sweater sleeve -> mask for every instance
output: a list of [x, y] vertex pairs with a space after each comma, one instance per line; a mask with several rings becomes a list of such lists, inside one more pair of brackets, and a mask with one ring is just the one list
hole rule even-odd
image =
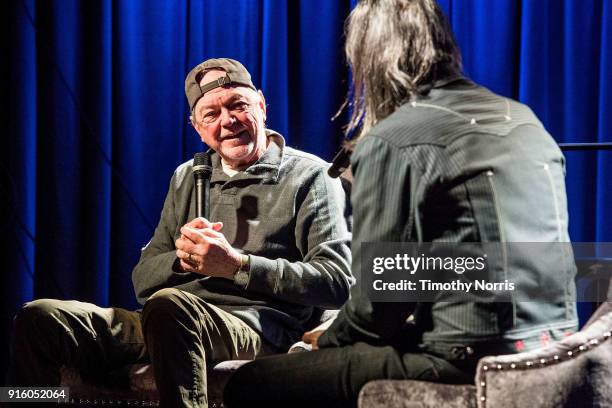
[[177, 227], [177, 218], [175, 214], [175, 195], [176, 173], [172, 177], [159, 222], [155, 230], [153, 237], [142, 250], [140, 259], [132, 273], [132, 281], [138, 302], [144, 304], [147, 298], [161, 288], [174, 286], [193, 279], [193, 274], [183, 272], [179, 269], [174, 241], [174, 232]]
[[247, 290], [272, 296], [277, 299], [294, 303], [329, 309], [339, 308], [348, 299], [350, 287], [354, 282], [351, 272], [350, 230], [347, 207], [348, 201], [340, 181], [332, 179], [327, 175], [324, 166], [320, 168], [310, 184], [303, 186], [308, 192], [305, 200], [300, 204], [296, 215], [295, 234], [295, 243], [304, 258], [298, 262], [292, 262], [286, 259], [273, 259], [252, 255], [251, 260], [250, 279], [246, 287]]

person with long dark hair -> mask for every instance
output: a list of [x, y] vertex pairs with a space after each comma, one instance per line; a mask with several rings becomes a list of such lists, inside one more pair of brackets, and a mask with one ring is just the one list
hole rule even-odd
[[[305, 337], [317, 351], [261, 359], [245, 365], [235, 373], [224, 391], [228, 407], [257, 406], [356, 406], [359, 390], [368, 381], [378, 379], [412, 379], [450, 383], [472, 383], [478, 360], [485, 355], [512, 353], [540, 347], [542, 338], [554, 340], [577, 329], [574, 280], [575, 269], [570, 255], [557, 263], [552, 250], [526, 256], [508, 252], [503, 254], [503, 271], [523, 281], [514, 297], [504, 302], [462, 301], [445, 292], [442, 301], [374, 302], [361, 287], [364, 283], [361, 266], [364, 243], [404, 242], [441, 243], [494, 243], [539, 242], [545, 249], [569, 241], [563, 154], [532, 111], [524, 105], [498, 95], [472, 82], [462, 74], [460, 54], [451, 30], [438, 4], [433, 0], [361, 0], [352, 12], [346, 25], [346, 54], [353, 73], [353, 89], [348, 101], [353, 113], [347, 131], [358, 131], [351, 162], [354, 180], [352, 197], [354, 232], [352, 241], [353, 271], [359, 282], [335, 321], [327, 331], [308, 333]], [[537, 292], [546, 281], [547, 300], [539, 303], [519, 301], [528, 293]]]

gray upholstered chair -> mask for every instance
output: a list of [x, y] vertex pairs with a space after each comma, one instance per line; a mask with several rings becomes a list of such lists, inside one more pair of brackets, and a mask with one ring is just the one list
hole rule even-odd
[[553, 408], [564, 407], [612, 407], [612, 302], [605, 302], [597, 311], [598, 317], [579, 332], [551, 345], [534, 351], [510, 355], [483, 357], [479, 363], [474, 385], [451, 385], [405, 380], [382, 380], [370, 382], [363, 387], [359, 396], [359, 408], [399, 408], [460, 407], [464, 408], [507, 407]]
[[[127, 406], [140, 407], [159, 407], [159, 396], [154, 379], [151, 364], [136, 364], [125, 367], [109, 375], [116, 376], [104, 385], [91, 383], [83, 380], [74, 368], [62, 368], [62, 386], [70, 387], [70, 402], [67, 406], [76, 407], [104, 406], [109, 407], [123, 407]], [[209, 406], [213, 408], [222, 406], [223, 389], [230, 375], [239, 367], [249, 361], [243, 360], [222, 362], [210, 367], [208, 371], [208, 390]]]
[[498, 356], [486, 356], [479, 361], [474, 385], [452, 385], [404, 380], [380, 380], [370, 382], [363, 387], [359, 396], [359, 408], [419, 408], [440, 407], [459, 408], [486, 407], [507, 408], [612, 407], [612, 282], [607, 293], [608, 301], [602, 303], [590, 319], [580, 331], [560, 341], [530, 352]]

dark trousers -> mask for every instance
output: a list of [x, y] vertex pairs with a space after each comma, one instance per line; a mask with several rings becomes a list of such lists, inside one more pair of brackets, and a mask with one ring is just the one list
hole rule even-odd
[[363, 342], [347, 346], [279, 356], [265, 357], [244, 365], [234, 374], [225, 388], [224, 401], [229, 408], [250, 407], [356, 407], [359, 390], [369, 381], [379, 379], [411, 379], [427, 381], [451, 383], [473, 383], [473, 367], [461, 369], [443, 359], [423, 353], [403, 352], [391, 346], [374, 346]]
[[262, 353], [273, 351], [271, 347], [262, 344], [260, 335], [239, 319], [191, 294], [170, 288], [158, 291], [146, 302], [142, 313], [116, 308], [104, 308], [85, 302], [42, 299], [27, 303], [15, 318], [8, 382], [8, 386], [60, 386], [60, 367], [69, 366], [77, 368], [84, 379], [97, 383], [108, 382], [110, 372], [129, 364], [149, 362], [153, 364], [156, 382], [163, 407], [207, 407], [206, 376], [206, 364], [233, 359], [252, 359]]

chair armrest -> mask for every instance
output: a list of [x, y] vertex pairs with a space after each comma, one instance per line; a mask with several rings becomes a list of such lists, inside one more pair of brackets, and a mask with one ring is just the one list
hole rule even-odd
[[476, 387], [472, 385], [451, 385], [412, 380], [377, 380], [368, 382], [360, 391], [358, 401], [358, 408], [388, 408], [392, 407], [411, 408], [436, 408], [440, 407], [451, 408], [476, 408]]
[[581, 331], [550, 345], [533, 351], [516, 354], [484, 357], [479, 362], [476, 375], [477, 401], [480, 407], [506, 406], [517, 407], [525, 406], [543, 408], [547, 407], [600, 406], [612, 405], [612, 385], [609, 380], [612, 376], [612, 311], [602, 316], [596, 321]]

